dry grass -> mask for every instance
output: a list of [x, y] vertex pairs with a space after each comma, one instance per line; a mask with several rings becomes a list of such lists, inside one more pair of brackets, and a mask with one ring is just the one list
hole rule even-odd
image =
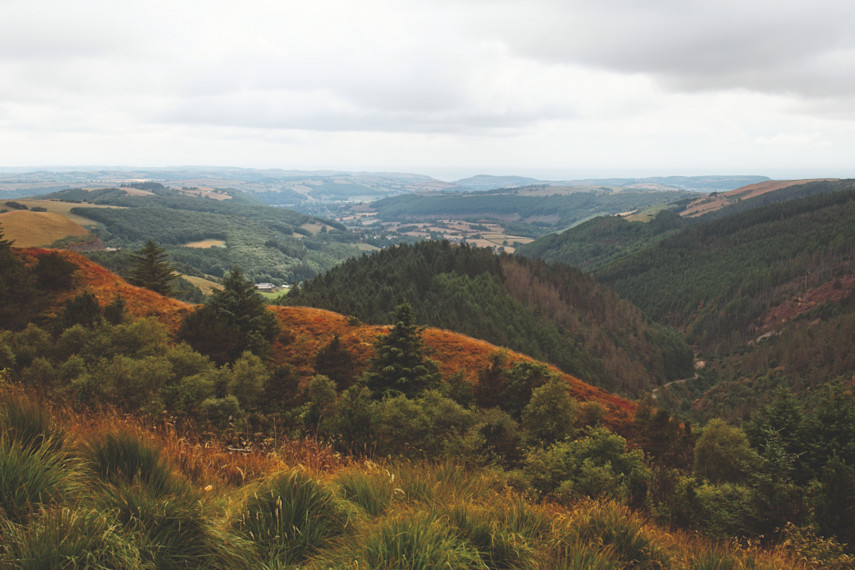
[[26, 210], [15, 210], [0, 215], [0, 224], [3, 230], [5, 239], [13, 240], [16, 247], [32, 247], [48, 245], [67, 236], [83, 236], [89, 233], [84, 227], [60, 214], [51, 212], [34, 212]]
[[225, 241], [216, 239], [207, 239], [205, 240], [195, 241], [184, 244], [184, 247], [196, 248], [201, 249], [206, 249], [216, 247], [226, 247]]

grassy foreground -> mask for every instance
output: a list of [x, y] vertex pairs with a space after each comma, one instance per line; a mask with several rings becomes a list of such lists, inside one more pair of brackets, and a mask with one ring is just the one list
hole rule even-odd
[[177, 434], [167, 421], [152, 426], [109, 410], [83, 415], [62, 407], [34, 404], [34, 396], [7, 387], [0, 391], [0, 568], [172, 568], [176, 567], [255, 568], [794, 568], [810, 567], [789, 549], [765, 550], [751, 544], [717, 543], [682, 532], [666, 531], [615, 502], [586, 501], [563, 505], [534, 503], [511, 488], [498, 472], [443, 462], [356, 459], [340, 455], [308, 439], [272, 444], [267, 452], [244, 453]]

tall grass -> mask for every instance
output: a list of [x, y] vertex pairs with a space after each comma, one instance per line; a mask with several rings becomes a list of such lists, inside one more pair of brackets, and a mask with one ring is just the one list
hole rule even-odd
[[342, 496], [357, 505], [371, 517], [376, 517], [387, 511], [393, 501], [395, 489], [392, 477], [387, 473], [374, 470], [368, 470], [348, 469], [338, 473], [335, 479], [336, 484], [340, 487]]
[[59, 502], [70, 496], [78, 488], [80, 481], [76, 463], [67, 452], [52, 449], [51, 440], [43, 440], [42, 446], [34, 447], [10, 438], [3, 434], [0, 438], [0, 510], [11, 522], [21, 522], [41, 506]]
[[43, 408], [28, 401], [21, 394], [8, 394], [0, 406], [0, 432], [6, 435], [9, 439], [20, 442], [26, 448], [36, 448], [46, 445], [56, 450], [63, 446], [65, 438], [63, 430], [53, 423], [50, 416]]
[[494, 513], [468, 505], [457, 505], [450, 510], [448, 514], [449, 521], [456, 533], [467, 541], [479, 554], [482, 559], [490, 568], [503, 569], [532, 568], [535, 564], [534, 551], [523, 535], [504, 528]]
[[98, 494], [97, 503], [105, 509], [115, 513], [118, 520], [128, 532], [134, 533], [140, 543], [142, 558], [158, 567], [239, 567], [245, 565], [246, 552], [240, 548], [240, 542], [217, 532], [211, 519], [205, 514], [200, 497], [185, 480], [177, 475], [161, 456], [159, 449], [129, 433], [120, 432], [106, 435], [88, 446], [87, 453], [92, 469], [103, 481], [103, 487]]
[[362, 554], [368, 568], [434, 569], [449, 568], [464, 570], [469, 569], [484, 569], [488, 568], [475, 548], [449, 530], [448, 520], [427, 515], [419, 515], [400, 519], [394, 519], [387, 522], [365, 540]]
[[112, 484], [140, 484], [155, 495], [186, 491], [187, 485], [183, 480], [176, 477], [170, 467], [161, 457], [159, 449], [126, 432], [109, 433], [100, 440], [90, 443], [86, 452], [92, 469], [102, 480]]
[[257, 553], [266, 564], [273, 566], [292, 564], [314, 553], [334, 537], [341, 535], [345, 530], [350, 518], [348, 510], [331, 490], [301, 471], [279, 473], [262, 484], [246, 501], [233, 526], [236, 532], [253, 543]]
[[669, 567], [669, 558], [664, 548], [658, 543], [658, 537], [652, 534], [649, 526], [645, 520], [629, 511], [626, 507], [614, 502], [592, 502], [579, 504], [567, 523], [558, 529], [559, 544], [570, 545], [603, 545], [621, 564], [638, 568], [656, 569]]
[[41, 511], [29, 526], [23, 526], [7, 523], [3, 533], [3, 545], [0, 551], [0, 567], [38, 570], [50, 568], [145, 568], [154, 566], [144, 562], [134, 542], [121, 534], [119, 525], [109, 514], [88, 509], [77, 510], [63, 507]]

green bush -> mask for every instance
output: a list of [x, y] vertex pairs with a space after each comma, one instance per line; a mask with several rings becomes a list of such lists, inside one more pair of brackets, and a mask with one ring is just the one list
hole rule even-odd
[[561, 495], [573, 498], [587, 497], [620, 499], [637, 505], [646, 502], [647, 488], [651, 475], [644, 464], [642, 451], [636, 450], [628, 451], [624, 438], [603, 428], [587, 428], [585, 437], [574, 441], [558, 442], [545, 449], [532, 449], [526, 454], [523, 471], [532, 487], [544, 495], [558, 491]]
[[236, 397], [231, 395], [222, 398], [210, 397], [201, 402], [200, 406], [200, 410], [203, 416], [213, 425], [221, 428], [225, 428], [232, 422], [244, 416]]
[[246, 539], [252, 540], [257, 553], [266, 564], [293, 564], [312, 554], [327, 543], [331, 538], [341, 535], [347, 526], [349, 518], [347, 511], [331, 491], [301, 471], [277, 474], [265, 482], [248, 498], [233, 525], [235, 532]]

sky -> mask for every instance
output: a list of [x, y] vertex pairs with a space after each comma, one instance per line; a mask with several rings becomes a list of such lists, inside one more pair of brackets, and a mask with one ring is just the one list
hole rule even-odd
[[326, 0], [230, 1], [0, 0], [0, 167], [100, 165], [157, 167], [182, 165], [415, 172], [449, 180], [477, 174], [519, 175], [550, 179], [617, 176], [759, 174], [774, 178], [855, 177], [855, 3], [850, 0], [554, 0]]

